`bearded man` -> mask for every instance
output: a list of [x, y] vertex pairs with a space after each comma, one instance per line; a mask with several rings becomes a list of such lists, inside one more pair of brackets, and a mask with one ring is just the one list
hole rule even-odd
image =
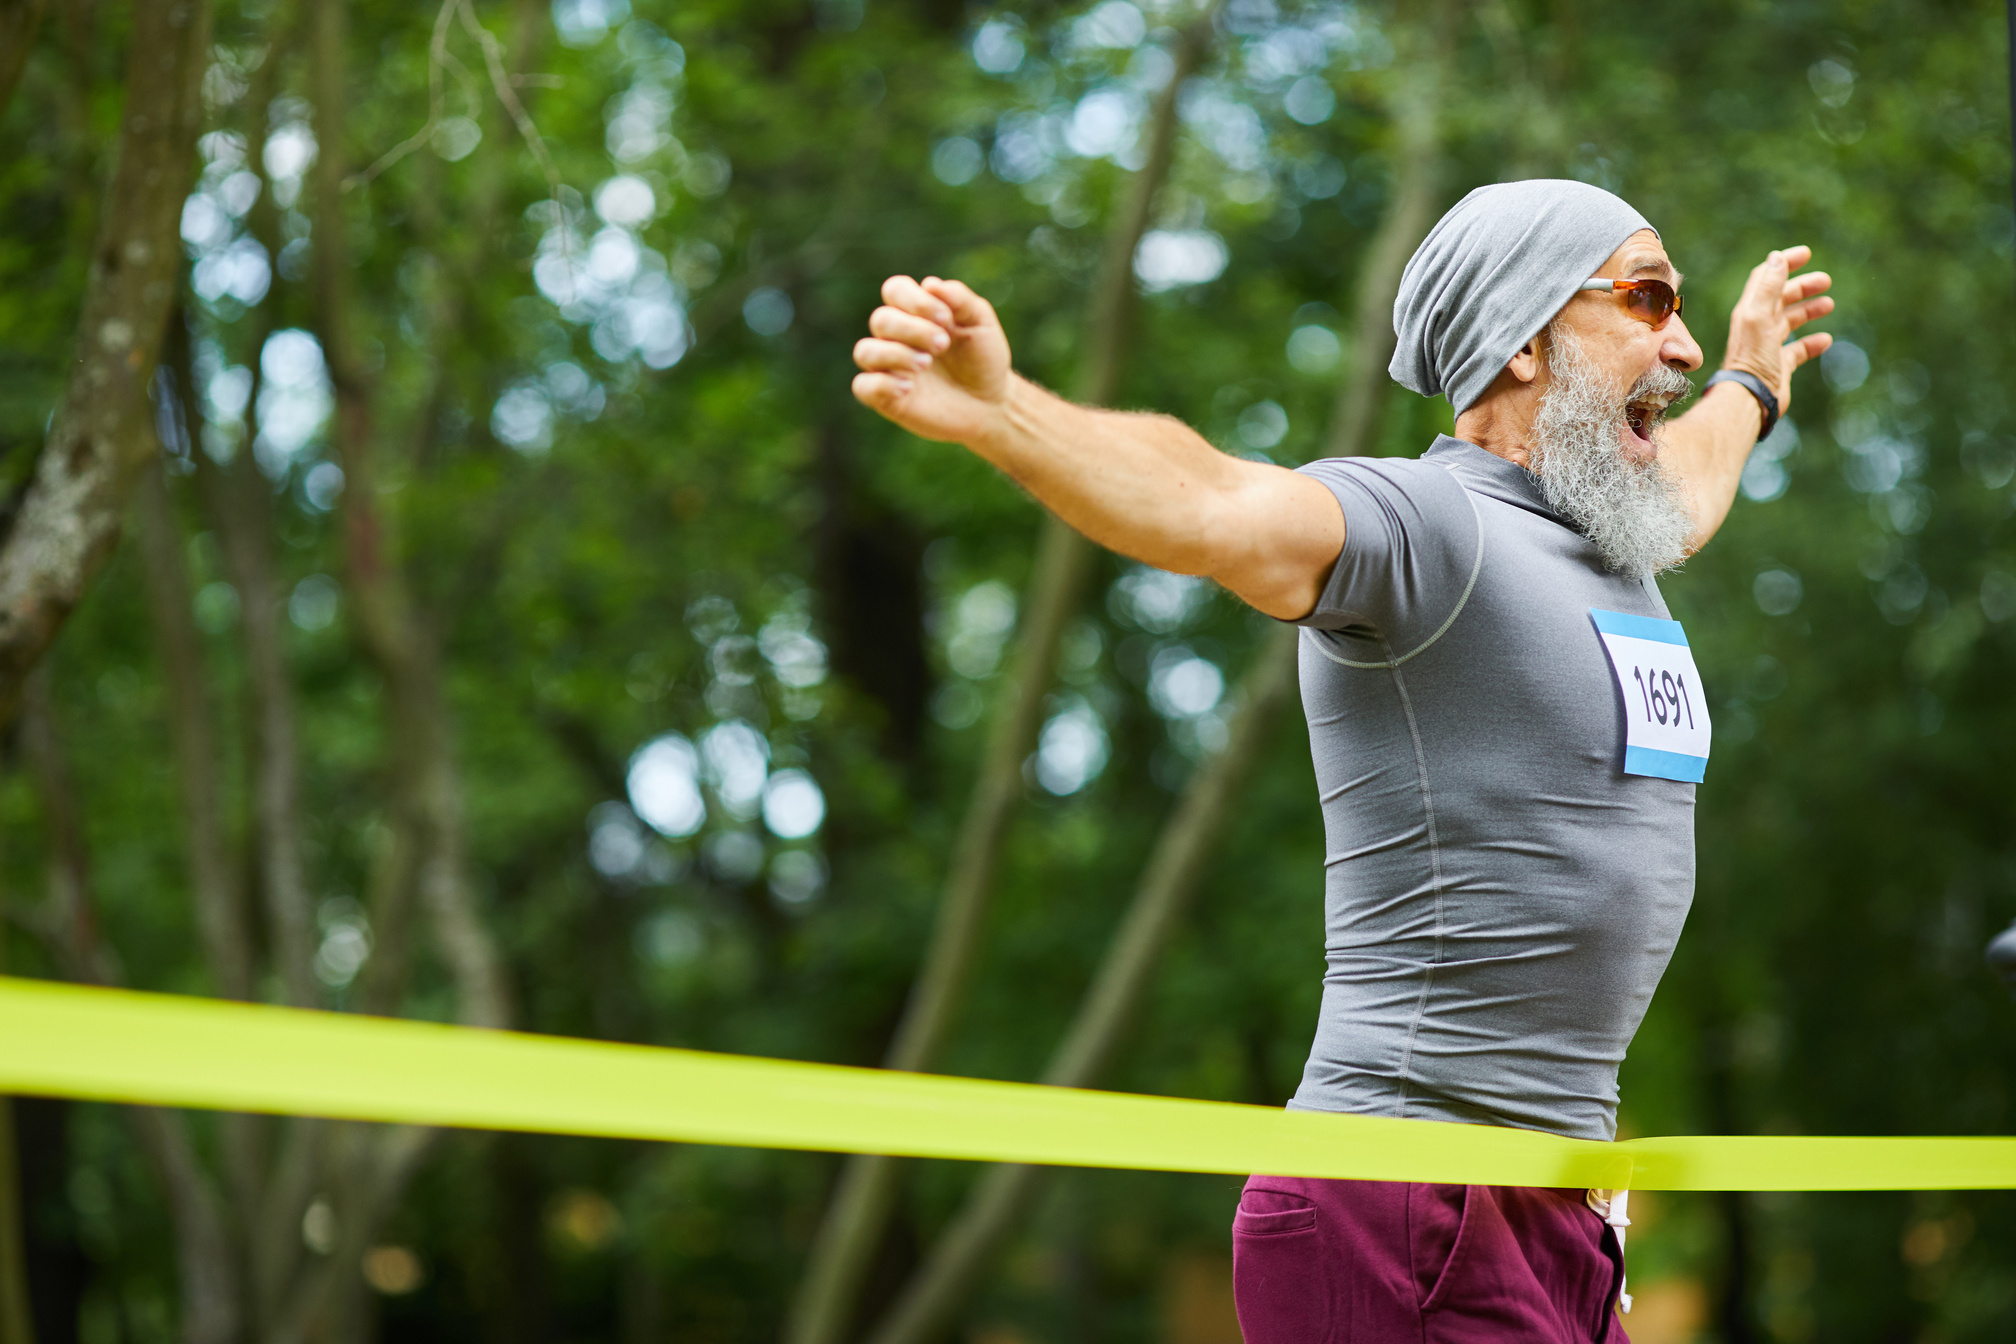
[[[1394, 379], [1455, 408], [1455, 427], [1416, 459], [1331, 459], [1292, 471], [1223, 454], [1177, 420], [1073, 406], [1017, 376], [992, 307], [958, 281], [892, 277], [856, 351], [858, 399], [921, 437], [962, 444], [1002, 469], [1090, 539], [1153, 566], [1213, 579], [1262, 612], [1302, 626], [1299, 672], [1326, 829], [1326, 974], [1315, 1039], [1293, 1107], [1534, 1129], [1584, 1139], [1615, 1138], [1618, 1067], [1670, 956], [1692, 898], [1694, 790], [1708, 758], [1709, 718], [1683, 631], [1670, 618], [1654, 577], [1704, 545], [1728, 514], [1747, 453], [1789, 404], [1791, 372], [1831, 344], [1828, 335], [1787, 336], [1834, 305], [1804, 246], [1771, 253], [1752, 273], [1732, 316], [1723, 367], [1685, 416], [1666, 418], [1704, 358], [1681, 317], [1680, 280], [1655, 229], [1617, 196], [1579, 182], [1536, 180], [1480, 188], [1449, 210], [1410, 260], [1395, 305]], [[1622, 1337], [1624, 1198], [1610, 1193], [1252, 1177], [1234, 1220], [1237, 1307], [1248, 1344], [1609, 1341]]]

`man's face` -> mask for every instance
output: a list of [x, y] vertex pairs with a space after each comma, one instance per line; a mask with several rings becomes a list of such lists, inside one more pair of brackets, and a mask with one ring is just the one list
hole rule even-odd
[[[1680, 562], [1695, 528], [1686, 493], [1659, 460], [1660, 426], [1668, 407], [1691, 390], [1683, 371], [1700, 367], [1701, 353], [1676, 313], [1656, 328], [1633, 316], [1614, 292], [1580, 292], [1549, 325], [1541, 343], [1544, 355], [1539, 404], [1528, 431], [1529, 466], [1549, 504], [1585, 533], [1614, 571], [1633, 577], [1656, 573]], [[1679, 280], [1653, 233], [1637, 233], [1611, 257], [1600, 274], [1605, 278], [1658, 278], [1678, 288]]]
[[[1619, 450], [1628, 461], [1652, 462], [1659, 452], [1656, 431], [1674, 397], [1678, 380], [1660, 373], [1663, 368], [1685, 373], [1702, 367], [1703, 353], [1677, 313], [1655, 328], [1631, 315], [1620, 294], [1588, 290], [1575, 295], [1556, 318], [1554, 325], [1569, 332], [1598, 377], [1614, 391], [1621, 405], [1614, 431]], [[1659, 278], [1679, 290], [1682, 277], [1673, 267], [1656, 233], [1641, 229], [1616, 250], [1594, 276], [1609, 279]]]

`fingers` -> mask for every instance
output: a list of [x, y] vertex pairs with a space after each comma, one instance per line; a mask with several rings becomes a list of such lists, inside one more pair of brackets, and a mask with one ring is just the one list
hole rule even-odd
[[1833, 344], [1834, 337], [1828, 333], [1817, 333], [1789, 343], [1783, 347], [1787, 373], [1821, 354]]
[[869, 408], [884, 414], [892, 414], [910, 392], [913, 385], [910, 379], [885, 373], [863, 372], [852, 379], [852, 391], [857, 400]]
[[1810, 246], [1798, 245], [1789, 248], [1774, 250], [1753, 270], [1746, 288], [1746, 297], [1755, 294], [1781, 291], [1787, 301], [1821, 292], [1831, 284], [1831, 278], [1822, 273], [1792, 278], [1790, 274], [1811, 260], [1812, 252]]
[[1835, 301], [1830, 297], [1820, 297], [1786, 307], [1784, 315], [1790, 329], [1795, 329], [1809, 321], [1826, 315], [1835, 309]]
[[863, 337], [856, 344], [852, 353], [857, 366], [867, 372], [883, 372], [907, 376], [928, 369], [933, 361], [931, 355], [902, 342]]
[[991, 305], [962, 281], [929, 277], [923, 283], [925, 289], [948, 305], [958, 323], [963, 326], [982, 325], [996, 320]]
[[917, 350], [940, 354], [950, 345], [951, 335], [938, 323], [894, 307], [884, 306], [875, 310], [869, 321], [869, 329], [876, 336], [891, 341], [897, 341]]
[[1812, 249], [1804, 244], [1771, 252], [1752, 272], [1740, 305], [1760, 317], [1771, 314], [1784, 323], [1786, 332], [1834, 311], [1836, 301], [1823, 295], [1832, 285], [1832, 277], [1823, 271], [1796, 276], [1790, 273], [1811, 260]]
[[1787, 333], [1836, 310], [1836, 301], [1826, 293], [1833, 281], [1827, 273], [1793, 274], [1812, 260], [1812, 249], [1804, 244], [1771, 251], [1750, 273], [1741, 297], [1731, 314], [1728, 367], [1746, 368], [1773, 383], [1782, 409], [1790, 407], [1793, 371], [1821, 355], [1834, 343], [1832, 334], [1817, 333], [1786, 341]]
[[934, 295], [911, 276], [890, 276], [883, 284], [881, 294], [885, 304], [945, 327], [950, 327], [954, 321], [951, 309], [942, 299]]
[[885, 279], [881, 293], [886, 307], [875, 314], [889, 324], [887, 331], [870, 322], [877, 335], [908, 341], [922, 348], [944, 349], [912, 338], [917, 334], [929, 334], [894, 320], [905, 314], [950, 332], [960, 328], [999, 324], [991, 305], [963, 282], [932, 276], [921, 281], [901, 275]]
[[1831, 287], [1831, 276], [1823, 272], [1812, 272], [1790, 278], [1782, 287], [1782, 298], [1787, 304], [1823, 293]]
[[1809, 262], [1812, 255], [1811, 247], [1804, 245], [1798, 245], [1789, 248], [1773, 250], [1752, 272], [1752, 283], [1769, 278], [1782, 285], [1790, 274]]

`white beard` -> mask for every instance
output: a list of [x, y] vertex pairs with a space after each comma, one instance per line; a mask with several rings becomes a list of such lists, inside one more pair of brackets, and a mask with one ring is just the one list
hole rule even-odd
[[[1549, 384], [1532, 427], [1531, 470], [1548, 505], [1579, 528], [1597, 548], [1608, 568], [1629, 578], [1643, 578], [1672, 568], [1682, 562], [1695, 523], [1683, 490], [1659, 459], [1638, 463], [1624, 456], [1618, 437], [1629, 401], [1671, 393], [1677, 398], [1692, 390], [1680, 372], [1662, 364], [1619, 395], [1585, 354], [1573, 334], [1557, 323], [1548, 329]], [[1663, 439], [1657, 422], [1647, 428], [1656, 443]]]

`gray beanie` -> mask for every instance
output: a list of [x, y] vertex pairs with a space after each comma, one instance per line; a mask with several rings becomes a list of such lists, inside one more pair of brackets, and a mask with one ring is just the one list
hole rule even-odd
[[1388, 369], [1395, 381], [1424, 396], [1445, 395], [1458, 414], [1478, 400], [1516, 352], [1538, 333], [1631, 234], [1651, 227], [1635, 209], [1610, 192], [1576, 180], [1536, 179], [1477, 188], [1450, 209], [1426, 237], [1405, 268], [1394, 308], [1395, 351]]

